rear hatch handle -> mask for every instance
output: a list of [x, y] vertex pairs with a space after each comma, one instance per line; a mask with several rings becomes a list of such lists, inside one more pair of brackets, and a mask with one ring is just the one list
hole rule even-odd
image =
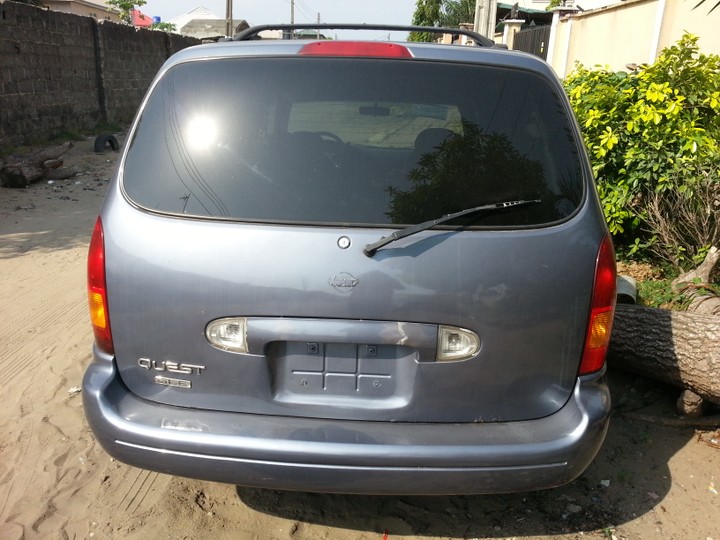
[[447, 214], [441, 217], [416, 224], [394, 232], [387, 236], [381, 238], [377, 241], [364, 246], [363, 251], [367, 257], [372, 257], [381, 248], [391, 243], [431, 228], [459, 217], [477, 213], [490, 212], [520, 208], [532, 204], [536, 204], [542, 201], [538, 199], [531, 200], [521, 200], [507, 201], [478, 206]]

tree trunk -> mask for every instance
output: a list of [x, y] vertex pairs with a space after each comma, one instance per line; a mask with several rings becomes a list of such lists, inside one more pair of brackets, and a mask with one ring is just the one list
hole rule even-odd
[[608, 356], [608, 362], [611, 367], [625, 370], [668, 383], [685, 389], [689, 389], [710, 402], [720, 405], [720, 317], [689, 312], [674, 311], [623, 304], [618, 304]]
[[73, 143], [69, 142], [55, 147], [44, 148], [28, 154], [11, 156], [0, 167], [0, 183], [3, 187], [24, 188], [44, 178], [59, 174], [55, 169], [61, 166], [63, 162], [58, 158], [73, 147]]

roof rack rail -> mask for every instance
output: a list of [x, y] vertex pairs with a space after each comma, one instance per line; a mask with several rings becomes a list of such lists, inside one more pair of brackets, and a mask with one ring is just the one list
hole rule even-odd
[[477, 46], [491, 47], [496, 46], [494, 41], [473, 31], [455, 28], [415, 26], [395, 25], [365, 24], [349, 24], [345, 23], [335, 24], [322, 23], [324, 24], [289, 24], [261, 25], [248, 28], [233, 36], [232, 41], [243, 41], [256, 39], [261, 32], [268, 30], [280, 30], [284, 31], [305, 30], [366, 30], [420, 32], [440, 34], [450, 34], [454, 36], [464, 35], [471, 38]]

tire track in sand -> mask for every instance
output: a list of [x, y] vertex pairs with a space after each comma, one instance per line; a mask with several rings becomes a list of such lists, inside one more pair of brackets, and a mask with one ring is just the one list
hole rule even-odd
[[[125, 512], [131, 515], [136, 514], [142, 508], [145, 500], [151, 492], [156, 491], [155, 487], [156, 481], [163, 489], [167, 484], [169, 478], [156, 472], [152, 472], [144, 470], [134, 469], [127, 476], [135, 475], [135, 477], [127, 491], [119, 503], [119, 507]], [[153, 499], [152, 503], [156, 502]]]
[[[11, 287], [5, 287], [0, 310], [0, 318], [4, 323], [0, 328], [0, 394], [8, 405], [0, 415], [0, 431], [3, 435], [0, 449], [0, 521], [27, 527], [26, 532], [43, 535], [64, 530], [67, 523], [68, 507], [79, 503], [70, 501], [72, 494], [98, 474], [89, 464], [88, 456], [98, 452], [97, 446], [87, 431], [81, 408], [70, 406], [66, 387], [79, 384], [83, 366], [90, 352], [91, 332], [87, 314], [85, 286], [85, 260], [87, 247], [82, 246], [56, 250], [32, 249], [12, 258], [0, 258], [0, 271]], [[0, 243], [8, 237], [0, 234]]]
[[[90, 333], [85, 294], [85, 269], [84, 264], [85, 248], [74, 248], [71, 254], [58, 255], [51, 252], [47, 257], [62, 257], [65, 263], [59, 273], [40, 275], [34, 280], [32, 286], [18, 288], [13, 297], [7, 299], [0, 311], [0, 318], [7, 323], [0, 328], [0, 342], [3, 352], [0, 356], [0, 370], [3, 374], [0, 390], [11, 385], [21, 374], [31, 372], [47, 359], [48, 354], [38, 354], [39, 351], [52, 351], [52, 348], [67, 342], [69, 336], [77, 335], [78, 330], [83, 331], [81, 325], [86, 326], [86, 333]], [[16, 278], [13, 266], [6, 261], [0, 261], [0, 272], [12, 281]], [[70, 292], [74, 293], [71, 301], [65, 300]]]

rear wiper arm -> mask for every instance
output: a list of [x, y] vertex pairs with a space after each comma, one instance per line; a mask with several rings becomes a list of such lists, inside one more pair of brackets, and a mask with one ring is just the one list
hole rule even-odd
[[392, 233], [388, 236], [380, 238], [378, 241], [365, 245], [363, 251], [368, 257], [372, 257], [379, 249], [393, 242], [431, 228], [435, 226], [463, 216], [477, 213], [486, 212], [523, 207], [532, 204], [536, 204], [542, 202], [536, 198], [535, 200], [519, 200], [494, 203], [465, 209], [454, 213], [450, 213], [438, 218], [413, 225]]

